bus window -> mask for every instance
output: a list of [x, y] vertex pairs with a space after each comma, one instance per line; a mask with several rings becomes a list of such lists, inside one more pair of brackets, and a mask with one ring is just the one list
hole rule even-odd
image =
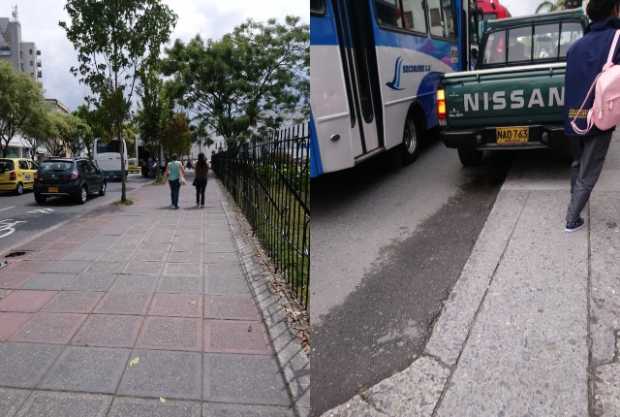
[[562, 24], [560, 40], [560, 57], [565, 58], [568, 50], [572, 45], [572, 44], [583, 36], [583, 27], [581, 23], [575, 22], [566, 22]]
[[97, 147], [96, 151], [98, 154], [107, 153], [120, 153], [120, 142], [118, 141], [114, 141], [107, 143], [102, 142], [104, 141], [98, 141], [97, 143]]
[[403, 21], [405, 29], [422, 33], [427, 33], [426, 17], [425, 17], [423, 0], [402, 0], [403, 10]]
[[483, 64], [497, 64], [504, 63], [506, 59], [505, 42], [506, 35], [505, 31], [497, 31], [489, 34], [487, 38], [486, 43], [483, 59]]
[[402, 19], [400, 15], [400, 8], [398, 4], [398, 0], [375, 0], [376, 7], [377, 11], [377, 16], [379, 24], [384, 25], [396, 27], [402, 29], [403, 27]]
[[310, 9], [312, 14], [322, 15], [325, 14], [325, 0], [311, 0]]
[[534, 44], [534, 52], [533, 59], [547, 59], [551, 58], [556, 59], [558, 54], [559, 30], [559, 23], [557, 24], [536, 25], [534, 29], [535, 32], [533, 40]]
[[452, 0], [429, 0], [428, 3], [429, 11], [430, 29], [431, 35], [438, 37], [449, 39], [452, 39], [456, 37], [456, 29]]
[[532, 27], [528, 26], [509, 30], [508, 35], [508, 62], [513, 63], [511, 62], [531, 61], [532, 57]]

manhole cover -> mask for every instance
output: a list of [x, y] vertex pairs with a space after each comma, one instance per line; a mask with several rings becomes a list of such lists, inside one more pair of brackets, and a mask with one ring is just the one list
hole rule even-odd
[[24, 251], [15, 251], [17, 252], [12, 252], [5, 256], [5, 258], [10, 258], [19, 257], [24, 255], [27, 253]]

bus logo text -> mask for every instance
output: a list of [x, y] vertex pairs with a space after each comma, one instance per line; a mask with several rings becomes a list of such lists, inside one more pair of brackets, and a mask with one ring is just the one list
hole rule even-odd
[[410, 73], [431, 72], [431, 65], [411, 65], [403, 64], [402, 57], [399, 56], [396, 60], [394, 70], [394, 75], [393, 80], [385, 84], [389, 87], [394, 90], [404, 90], [404, 88], [401, 88], [401, 73]]

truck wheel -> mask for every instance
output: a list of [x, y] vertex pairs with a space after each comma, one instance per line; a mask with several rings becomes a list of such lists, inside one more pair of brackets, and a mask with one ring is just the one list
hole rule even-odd
[[470, 166], [477, 166], [481, 164], [483, 156], [483, 152], [472, 148], [458, 148], [458, 152], [459, 158], [463, 166], [467, 167]]
[[420, 144], [420, 130], [413, 117], [409, 116], [406, 121], [405, 125], [402, 148], [402, 156], [403, 164], [407, 165], [412, 163], [418, 155]]

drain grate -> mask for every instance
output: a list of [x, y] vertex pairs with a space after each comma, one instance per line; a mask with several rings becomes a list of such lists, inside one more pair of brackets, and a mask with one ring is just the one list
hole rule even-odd
[[11, 258], [24, 256], [27, 253], [24, 251], [14, 251], [16, 252], [12, 252], [6, 255], [5, 258]]

